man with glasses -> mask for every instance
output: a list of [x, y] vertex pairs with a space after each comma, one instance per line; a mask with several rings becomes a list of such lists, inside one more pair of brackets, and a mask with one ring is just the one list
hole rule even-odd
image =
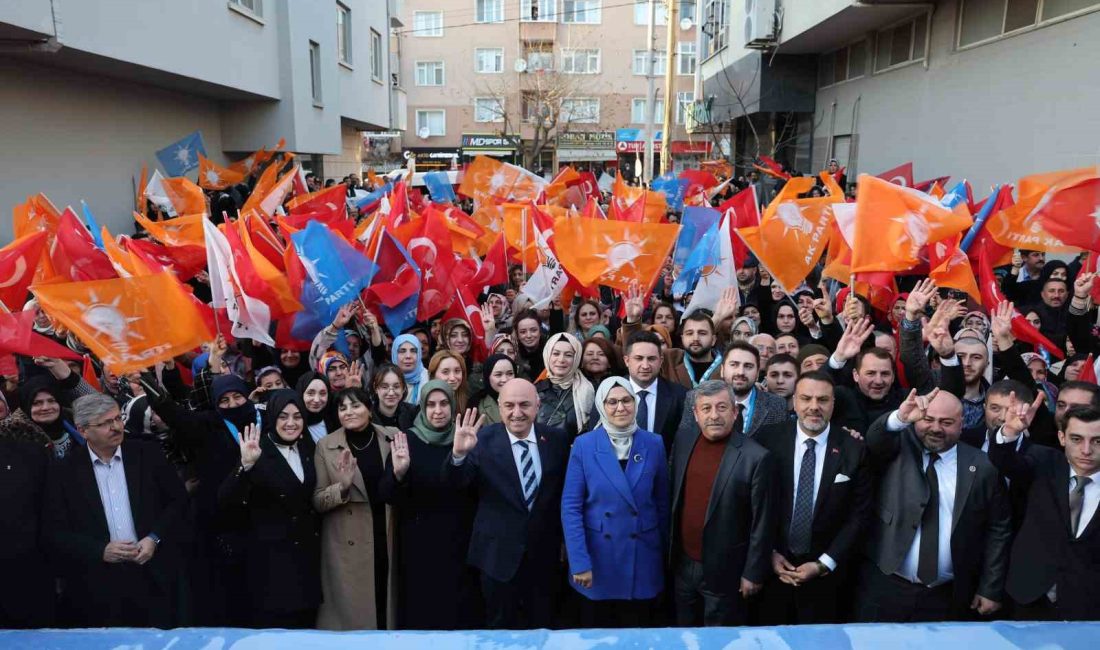
[[83, 396], [73, 403], [74, 425], [87, 442], [87, 452], [73, 453], [51, 469], [46, 501], [46, 539], [66, 581], [62, 601], [63, 623], [79, 627], [173, 627], [176, 623], [179, 566], [178, 543], [183, 534], [187, 495], [181, 482], [157, 445], [143, 442], [124, 442], [124, 423], [115, 400], [99, 393]]

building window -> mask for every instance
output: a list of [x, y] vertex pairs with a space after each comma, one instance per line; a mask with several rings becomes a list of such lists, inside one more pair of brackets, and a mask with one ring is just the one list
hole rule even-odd
[[[634, 75], [647, 75], [647, 66], [648, 50], [633, 50], [633, 60], [632, 71]], [[654, 52], [654, 75], [660, 76], [665, 74], [667, 69], [667, 53], [662, 50]]]
[[257, 17], [263, 17], [263, 4], [262, 0], [229, 0], [230, 4], [251, 14]]
[[322, 101], [322, 86], [320, 60], [320, 45], [313, 41], [309, 41], [309, 58], [312, 100], [315, 105], [321, 105]]
[[370, 33], [371, 59], [371, 75], [374, 80], [381, 81], [383, 77], [383, 58], [384, 54], [383, 50], [381, 34], [371, 28]]
[[444, 61], [420, 61], [416, 63], [415, 86], [440, 86], [444, 85]]
[[571, 98], [562, 100], [559, 120], [567, 124], [590, 124], [599, 122], [599, 112], [600, 104], [598, 99], [592, 98]]
[[[634, 25], [648, 25], [650, 5], [649, 0], [634, 0]], [[667, 6], [663, 0], [654, 0], [656, 20], [656, 25], [661, 26], [667, 24]]]
[[928, 32], [927, 28], [928, 14], [915, 19], [878, 32], [875, 38], [875, 71], [879, 72], [911, 62], [924, 60], [926, 51], [927, 39]]
[[445, 135], [446, 131], [445, 127], [446, 123], [445, 111], [441, 109], [435, 109], [431, 110], [416, 110], [416, 129], [418, 135], [426, 131], [428, 137]]
[[824, 87], [864, 76], [868, 70], [868, 55], [869, 49], [867, 40], [862, 40], [838, 50], [822, 55], [819, 60], [819, 70], [818, 77], [819, 87]]
[[413, 31], [412, 34], [417, 37], [443, 37], [443, 12], [439, 11], [414, 11]]
[[482, 23], [499, 23], [504, 21], [504, 5], [503, 0], [475, 0], [476, 5], [475, 18], [475, 22]]
[[482, 74], [503, 73], [503, 64], [504, 48], [475, 48], [475, 72]]
[[498, 122], [503, 121], [503, 112], [500, 101], [492, 97], [482, 97], [474, 99], [474, 121], [479, 123]]
[[563, 4], [562, 19], [562, 23], [593, 24], [597, 24], [601, 22], [601, 14], [602, 0], [562, 0]]
[[1100, 8], [1100, 3], [1095, 0], [962, 0], [958, 40], [958, 46], [963, 47], [986, 41], [1023, 29], [1079, 12]]
[[520, 20], [526, 22], [534, 21], [537, 22], [556, 22], [557, 18], [557, 4], [558, 0], [521, 0], [520, 7]]
[[545, 71], [553, 70], [553, 63], [554, 59], [552, 51], [537, 49], [527, 49], [525, 56], [528, 72]]
[[675, 122], [682, 125], [686, 123], [686, 117], [689, 111], [691, 111], [694, 103], [694, 91], [677, 92], [677, 101], [675, 109]]
[[682, 41], [677, 43], [677, 74], [686, 76], [695, 74], [697, 61], [696, 52], [696, 43], [689, 41]]
[[706, 0], [703, 10], [702, 23], [700, 27], [703, 35], [703, 49], [704, 57], [709, 57], [727, 46], [729, 37], [729, 0]]
[[[644, 98], [633, 98], [631, 106], [631, 122], [635, 124], [646, 124], [647, 120], [647, 100]], [[663, 121], [664, 103], [663, 99], [658, 98], [655, 103], [654, 122], [659, 122]]]
[[600, 70], [600, 49], [562, 49], [562, 61], [561, 72], [568, 74], [598, 74]]
[[337, 3], [337, 43], [338, 57], [340, 62], [350, 65], [352, 62], [352, 33], [351, 10], [342, 4]]
[[697, 18], [696, 14], [697, 12], [697, 0], [680, 0], [679, 15], [681, 19], [688, 18], [694, 23], [696, 22]]

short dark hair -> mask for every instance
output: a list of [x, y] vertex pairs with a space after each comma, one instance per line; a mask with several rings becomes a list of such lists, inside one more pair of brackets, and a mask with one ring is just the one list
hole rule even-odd
[[1017, 399], [1024, 402], [1031, 403], [1035, 397], [1034, 389], [1019, 381], [1011, 379], [1002, 379], [992, 384], [987, 391], [986, 396], [1007, 396], [1014, 392]]
[[744, 341], [737, 340], [730, 343], [725, 350], [722, 356], [722, 363], [724, 364], [729, 355], [732, 351], [739, 350], [750, 353], [754, 358], [758, 366], [759, 364], [760, 356], [759, 351], [755, 346]]
[[640, 330], [631, 334], [624, 349], [624, 355], [629, 355], [634, 345], [640, 343], [649, 343], [655, 345], [660, 354], [662, 339], [656, 334], [647, 330]]
[[1075, 419], [1085, 423], [1091, 423], [1100, 421], [1100, 409], [1092, 405], [1083, 405], [1069, 408], [1063, 416], [1063, 421], [1060, 425], [1060, 429], [1063, 431], [1068, 428], [1069, 421]]
[[1076, 380], [1068, 381], [1062, 383], [1059, 390], [1060, 393], [1069, 390], [1080, 390], [1090, 393], [1091, 397], [1091, 405], [1100, 409], [1100, 387], [1095, 384], [1088, 382]]
[[881, 348], [872, 347], [861, 350], [856, 358], [854, 368], [858, 371], [862, 366], [863, 362], [866, 357], [871, 356], [875, 358], [893, 363], [893, 359], [889, 353], [889, 352]]
[[771, 356], [765, 365], [765, 371], [775, 365], [784, 364], [784, 363], [794, 365], [797, 373], [799, 368], [798, 361], [792, 355], [785, 353], [780, 353]]
[[688, 321], [699, 322], [706, 322], [710, 327], [712, 333], [716, 333], [716, 328], [712, 316], [709, 310], [701, 309], [696, 309], [683, 317], [681, 324]]
[[800, 374], [795, 383], [795, 389], [797, 390], [798, 385], [804, 381], [816, 381], [829, 384], [835, 391], [835, 381], [833, 378], [831, 373], [821, 370], [815, 370]]
[[368, 409], [372, 409], [372, 400], [367, 390], [361, 387], [355, 386], [341, 389], [336, 395], [331, 403], [336, 408], [347, 399], [364, 404]]

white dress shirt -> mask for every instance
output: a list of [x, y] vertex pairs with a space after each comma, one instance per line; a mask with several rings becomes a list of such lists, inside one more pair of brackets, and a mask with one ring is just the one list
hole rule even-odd
[[117, 448], [109, 462], [104, 463], [89, 446], [87, 450], [90, 455], [100, 498], [108, 526], [110, 541], [137, 542], [138, 540], [133, 519], [121, 450], [121, 446]]
[[[649, 385], [644, 387], [636, 383], [633, 378], [629, 378], [629, 382], [636, 395], [643, 390], [648, 391], [645, 401], [647, 408], [647, 421], [642, 428], [647, 431], [654, 432], [655, 421], [657, 388], [658, 381], [655, 378]], [[639, 403], [637, 408], [641, 408]]]
[[522, 481], [523, 471], [520, 459], [522, 456], [522, 445], [516, 444], [522, 440], [528, 443], [529, 452], [533, 461], [533, 469], [535, 473], [536, 482], [536, 486], [541, 485], [541, 464], [535, 431], [533, 425], [526, 438], [521, 439], [506, 430], [513, 455], [517, 471], [517, 475]]
[[300, 454], [297, 448], [297, 444], [289, 445], [275, 444], [276, 447], [284, 458], [300, 482], [304, 482], [304, 469]]
[[[814, 447], [815, 463], [815, 471], [813, 491], [811, 502], [811, 513], [816, 505], [816, 498], [819, 493], [826, 453], [825, 451], [831, 426], [827, 425], [825, 431], [812, 438], [817, 442]], [[805, 441], [812, 437], [805, 434], [799, 422], [796, 426], [796, 437], [794, 449], [793, 469], [792, 514], [797, 498], [802, 459], [806, 449]], [[835, 571], [837, 565], [834, 559], [824, 553], [817, 559], [827, 566], [830, 571]]]
[[[1080, 537], [1083, 533], [1096, 513], [1098, 505], [1100, 502], [1100, 470], [1088, 476], [1091, 480], [1086, 486], [1084, 490], [1081, 513], [1075, 537]], [[1072, 491], [1075, 485], [1074, 478], [1075, 472], [1071, 466], [1069, 473], [1070, 478], [1067, 482], [1067, 490]]]

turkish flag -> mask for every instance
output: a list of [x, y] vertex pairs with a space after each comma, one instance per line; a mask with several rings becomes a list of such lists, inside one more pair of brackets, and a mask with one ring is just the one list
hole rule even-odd
[[30, 357], [38, 356], [76, 360], [80, 360], [81, 356], [70, 349], [47, 337], [41, 335], [33, 331], [35, 312], [31, 310], [8, 313], [0, 313], [0, 352], [12, 353]]
[[0, 301], [11, 311], [21, 310], [27, 298], [28, 288], [35, 276], [47, 244], [48, 234], [44, 231], [31, 231], [31, 232], [0, 249]]
[[481, 312], [472, 287], [466, 283], [456, 288], [455, 299], [448, 310], [444, 315], [441, 322], [445, 322], [454, 318], [463, 320], [469, 328], [472, 334], [471, 356], [474, 362], [483, 362], [488, 356], [487, 352], [486, 333], [481, 317]]
[[741, 237], [736, 234], [736, 229], [758, 226], [760, 221], [760, 214], [754, 185], [749, 186], [718, 206], [719, 213], [730, 219], [731, 244], [737, 268], [741, 268], [750, 251]]
[[88, 230], [80, 221], [71, 208], [66, 208], [61, 217], [56, 233], [55, 245], [51, 253], [54, 268], [60, 276], [73, 281], [103, 280], [119, 277], [105, 252], [98, 248]]
[[[1052, 355], [1059, 359], [1064, 358], [1064, 352], [1043, 335], [1014, 307], [1011, 322], [1012, 333], [1016, 339], [1030, 344], [1038, 348], [1044, 348]], [[982, 305], [992, 314], [996, 307], [1005, 300], [997, 279], [993, 272], [986, 253], [983, 248], [983, 254], [978, 264], [979, 285]]]
[[909, 162], [876, 175], [880, 179], [905, 187], [913, 187], [914, 183], [913, 176], [913, 162]]
[[487, 253], [475, 275], [469, 282], [475, 287], [508, 283], [508, 267], [506, 253], [506, 245], [503, 233], [501, 233]]

